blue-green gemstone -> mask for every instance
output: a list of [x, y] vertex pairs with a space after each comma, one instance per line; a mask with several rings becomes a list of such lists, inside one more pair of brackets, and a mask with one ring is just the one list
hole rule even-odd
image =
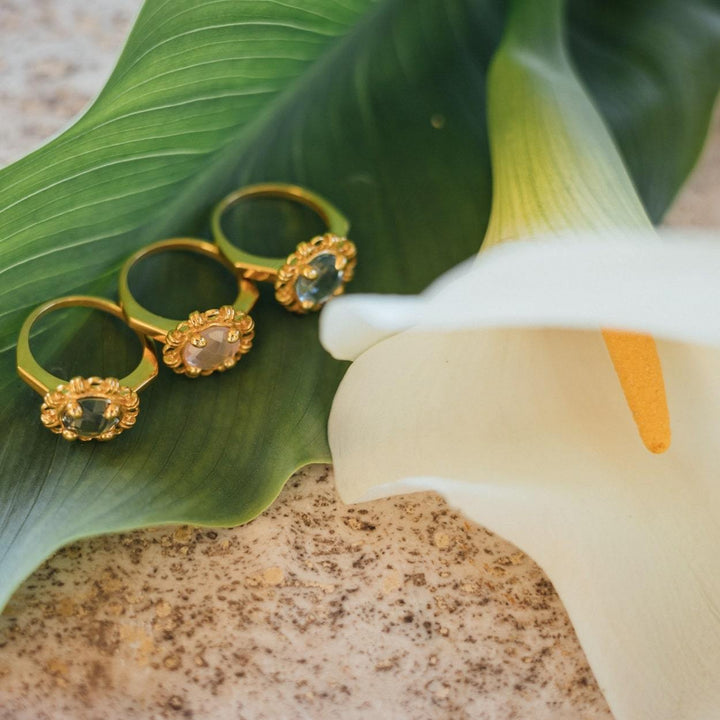
[[312, 302], [315, 307], [326, 302], [343, 282], [343, 271], [335, 269], [336, 256], [331, 253], [321, 253], [308, 262], [308, 266], [316, 270], [317, 275], [313, 280], [300, 275], [295, 284], [295, 289], [297, 296], [301, 303]]

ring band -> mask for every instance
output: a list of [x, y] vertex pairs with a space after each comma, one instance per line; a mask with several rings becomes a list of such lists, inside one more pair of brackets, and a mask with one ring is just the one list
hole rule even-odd
[[26, 319], [20, 331], [17, 348], [17, 370], [23, 380], [44, 397], [41, 409], [41, 420], [44, 425], [67, 440], [110, 440], [135, 424], [139, 408], [139, 399], [137, 393], [157, 375], [158, 363], [148, 341], [141, 333], [137, 333], [143, 348], [141, 361], [134, 371], [122, 379], [93, 377], [75, 377], [68, 381], [55, 376], [43, 368], [34, 357], [29, 344], [30, 330], [39, 318], [57, 309], [76, 306], [93, 308], [106, 312], [125, 321], [122, 309], [114, 303], [102, 298], [87, 296], [68, 296], [45, 302], [34, 310]]
[[[211, 221], [214, 238], [221, 251], [244, 276], [253, 280], [274, 282], [276, 299], [290, 311], [301, 313], [318, 310], [332, 297], [341, 294], [354, 273], [357, 251], [355, 246], [346, 236], [349, 229], [349, 222], [338, 210], [322, 197], [299, 186], [279, 183], [266, 183], [244, 187], [226, 196], [213, 210]], [[264, 257], [247, 252], [230, 242], [222, 227], [222, 219], [227, 209], [244, 200], [259, 197], [273, 197], [294, 201], [304, 205], [318, 214], [327, 225], [328, 233], [298, 244], [295, 251], [285, 258]]]
[[[119, 284], [120, 305], [130, 326], [164, 344], [162, 352], [163, 362], [177, 373], [195, 377], [229, 369], [251, 348], [254, 335], [254, 323], [248, 313], [254, 305], [259, 294], [253, 283], [240, 277], [232, 264], [224, 258], [215, 245], [204, 241], [187, 238], [175, 238], [157, 242], [141, 249], [128, 258], [120, 271]], [[149, 255], [171, 250], [183, 250], [207, 256], [223, 264], [236, 278], [238, 286], [238, 295], [232, 304], [202, 312], [193, 311], [186, 320], [166, 318], [151, 312], [142, 306], [133, 296], [129, 286], [128, 278], [130, 270], [137, 262]]]

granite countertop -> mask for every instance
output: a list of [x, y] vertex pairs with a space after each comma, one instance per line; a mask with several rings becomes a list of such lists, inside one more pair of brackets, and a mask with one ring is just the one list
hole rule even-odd
[[[449, 509], [437, 495], [426, 493], [345, 507], [335, 494], [331, 468], [317, 465], [295, 474], [271, 509], [248, 525], [233, 529], [162, 528], [85, 540], [61, 550], [26, 580], [0, 618], [0, 719], [256, 718], [471, 718], [555, 720], [608, 720], [611, 716], [552, 584], [530, 558], [508, 543]], [[17, 158], [65, 125], [97, 92], [108, 74], [140, 0], [84, 1], [0, 0], [0, 104], [5, 122], [0, 130], [0, 165]], [[720, 181], [720, 123], [715, 122], [713, 143], [669, 218], [672, 224], [720, 227], [720, 206], [711, 198]]]

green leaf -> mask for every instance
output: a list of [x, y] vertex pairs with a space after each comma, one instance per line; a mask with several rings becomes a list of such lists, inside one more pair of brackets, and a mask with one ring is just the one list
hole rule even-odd
[[[255, 347], [233, 372], [192, 381], [166, 372], [142, 394], [138, 426], [109, 444], [69, 444], [41, 428], [38, 417], [39, 397], [14, 377], [14, 343], [22, 319], [39, 301], [79, 291], [114, 295], [115, 273], [131, 250], [172, 234], [206, 234], [209, 208], [228, 191], [249, 181], [278, 180], [301, 183], [330, 198], [352, 221], [351, 236], [359, 248], [358, 273], [350, 291], [416, 292], [441, 272], [478, 250], [491, 206], [484, 100], [487, 65], [500, 37], [504, 10], [501, 0], [430, 0], [420, 3], [360, 0], [174, 0], [147, 0], [113, 76], [93, 106], [73, 127], [44, 147], [0, 173], [0, 297], [0, 388], [3, 393], [0, 501], [0, 604], [35, 566], [58, 546], [80, 536], [160, 523], [235, 524], [251, 519], [271, 503], [292, 471], [308, 462], [329, 460], [325, 432], [328, 409], [344, 366], [331, 360], [318, 345], [316, 317], [292, 317], [276, 306], [266, 291], [254, 315], [257, 327]], [[720, 14], [710, 2], [575, 0], [570, 14], [574, 59], [619, 142], [647, 208], [657, 220], [677, 190], [699, 152], [720, 72]], [[82, 322], [82, 311], [44, 324], [33, 346], [38, 356], [58, 372], [124, 373], [137, 351], [126, 331], [101, 317]], [[144, 272], [137, 292], [172, 311], [188, 302], [210, 306], [227, 290], [211, 267], [167, 260]], [[237, 221], [265, 252], [281, 255], [312, 231], [306, 217], [256, 204]]]

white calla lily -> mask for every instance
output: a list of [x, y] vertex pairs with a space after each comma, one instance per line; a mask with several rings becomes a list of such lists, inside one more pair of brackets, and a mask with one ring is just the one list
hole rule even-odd
[[[333, 302], [320, 318], [322, 343], [336, 357], [354, 360], [335, 398], [328, 428], [338, 490], [347, 503], [418, 490], [437, 490], [469, 517], [517, 544], [544, 568], [563, 600], [600, 685], [618, 720], [707, 720], [720, 716], [720, 482], [720, 242], [709, 238], [659, 237], [652, 231], [611, 140], [567, 62], [560, 39], [560, 3], [555, 0], [516, 0], [490, 79], [489, 111], [495, 192], [486, 252], [451, 272], [419, 297], [350, 296]], [[608, 328], [656, 341], [663, 370], [654, 374], [665, 387], [674, 440], [665, 454], [650, 454], [640, 443], [600, 331]]]
[[[371, 347], [354, 361], [336, 396], [329, 427], [338, 490], [346, 503], [406, 492], [435, 489], [469, 517], [515, 543], [544, 567], [564, 602], [598, 681], [618, 719], [710, 719], [720, 706], [720, 483], [717, 476], [720, 465], [720, 321], [709, 309], [720, 306], [720, 242], [687, 240], [651, 247], [644, 244], [607, 255], [607, 243], [589, 243], [573, 247], [548, 241], [497, 248], [472, 267], [460, 268], [425, 295], [415, 298], [350, 298], [325, 311], [322, 336], [337, 356], [350, 358], [360, 349], [350, 329], [360, 326]], [[596, 328], [614, 326], [652, 332], [666, 340], [659, 342], [673, 424], [673, 446], [663, 455], [650, 455], [639, 442], [599, 332], [547, 328], [551, 326]], [[414, 327], [377, 343], [394, 325]], [[485, 289], [497, 293], [488, 309]]]

